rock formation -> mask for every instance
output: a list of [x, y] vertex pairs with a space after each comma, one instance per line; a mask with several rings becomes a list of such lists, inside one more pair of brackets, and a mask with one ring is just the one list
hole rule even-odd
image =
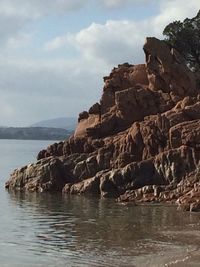
[[114, 197], [121, 201], [168, 201], [177, 202], [182, 207], [188, 210], [200, 210], [200, 204], [200, 89], [197, 85], [197, 75], [189, 70], [180, 54], [175, 50], [170, 48], [166, 43], [155, 38], [147, 38], [144, 48], [146, 59], [146, 64], [137, 65], [123, 64], [113, 69], [110, 75], [104, 78], [105, 83], [101, 100], [95, 104], [87, 111], [82, 112], [79, 116], [76, 131], [68, 140], [51, 145], [45, 150], [39, 152], [37, 162], [20, 169], [14, 171], [6, 185], [9, 190], [14, 189], [34, 191], [61, 191], [67, 194], [97, 194], [103, 197]]

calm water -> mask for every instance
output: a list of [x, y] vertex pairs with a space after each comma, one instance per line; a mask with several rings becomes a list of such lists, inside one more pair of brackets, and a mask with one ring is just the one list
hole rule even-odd
[[155, 267], [160, 266], [200, 266], [200, 214], [194, 214], [177, 212], [174, 207], [152, 206], [139, 206], [135, 207], [131, 205], [126, 206], [118, 204], [111, 200], [101, 200], [93, 198], [77, 197], [63, 197], [58, 194], [10, 194], [4, 190], [4, 183], [10, 172], [15, 168], [33, 161], [38, 151], [48, 145], [50, 141], [28, 141], [0, 140], [0, 151], [1, 155], [0, 162], [0, 212], [1, 216], [0, 223], [0, 267], [44, 267], [48, 266], [57, 267], [95, 267], [110, 266], [114, 267], [149, 266]]

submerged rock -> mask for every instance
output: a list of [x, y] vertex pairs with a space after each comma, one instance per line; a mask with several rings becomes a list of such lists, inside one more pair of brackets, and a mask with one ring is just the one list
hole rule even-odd
[[192, 211], [198, 211], [200, 207], [199, 171], [200, 161], [200, 89], [197, 85], [197, 75], [193, 73], [187, 68], [181, 55], [175, 50], [170, 48], [166, 43], [155, 38], [147, 38], [144, 48], [146, 59], [146, 64], [137, 65], [123, 64], [113, 69], [110, 75], [104, 78], [104, 85], [103, 92], [100, 102], [95, 104], [87, 111], [82, 112], [79, 116], [78, 123], [75, 133], [67, 140], [58, 144], [54, 144], [38, 153], [38, 162], [14, 171], [6, 185], [9, 190], [14, 189], [33, 191], [61, 191], [66, 194], [93, 194], [105, 197], [114, 197], [121, 201], [154, 201], [158, 202], [165, 201], [176, 202], [181, 208]]

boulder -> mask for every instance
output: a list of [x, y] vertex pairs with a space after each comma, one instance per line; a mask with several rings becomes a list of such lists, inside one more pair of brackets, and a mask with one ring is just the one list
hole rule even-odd
[[41, 192], [52, 191], [62, 191], [63, 186], [65, 185], [67, 181], [70, 181], [70, 176], [69, 178], [63, 165], [59, 158], [54, 157], [50, 157], [37, 161], [37, 163], [30, 164], [24, 167], [17, 169], [12, 173], [10, 178], [6, 184], [6, 188], [12, 190], [12, 189], [21, 190]]
[[175, 49], [170, 47], [166, 42], [159, 40], [153, 37], [148, 37], [144, 46], [144, 51], [146, 56], [146, 60], [147, 74], [149, 82], [149, 88], [154, 91], [157, 90], [161, 90], [164, 92], [182, 97], [189, 95], [196, 95], [196, 79], [195, 74], [190, 71], [184, 62], [184, 58]]

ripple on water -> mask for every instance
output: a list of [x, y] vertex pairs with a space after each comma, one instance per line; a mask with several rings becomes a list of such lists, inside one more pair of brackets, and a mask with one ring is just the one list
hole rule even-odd
[[[199, 266], [200, 258], [199, 241], [200, 231], [200, 214], [178, 213], [174, 207], [152, 206], [126, 206], [117, 204], [111, 200], [101, 200], [93, 198], [75, 197], [66, 197], [55, 194], [41, 194], [7, 193], [3, 187], [5, 180], [0, 179], [0, 186], [0, 267], [71, 267], [135, 267], [153, 267], [174, 266], [178, 267]], [[0, 140], [0, 147], [3, 152], [0, 162], [0, 177], [8, 177], [10, 172], [15, 168], [23, 165], [34, 160], [38, 152], [52, 142], [4, 140]]]
[[[126, 207], [117, 204], [111, 200], [100, 200], [95, 198], [73, 197], [63, 197], [60, 195], [41, 194], [43, 195], [15, 193], [9, 195], [9, 208], [6, 213], [12, 212], [13, 224], [8, 226], [9, 231], [3, 233], [0, 245], [3, 249], [0, 252], [1, 261], [4, 267], [9, 261], [9, 267], [28, 266], [54, 266], [101, 267], [108, 266], [125, 267], [138, 266], [142, 267], [151, 266], [155, 267], [164, 266], [181, 266], [177, 264], [191, 261], [191, 254], [199, 249], [199, 216], [177, 213], [174, 207], [152, 206], [130, 206]], [[196, 236], [196, 241], [193, 237], [191, 242], [191, 236]]]

